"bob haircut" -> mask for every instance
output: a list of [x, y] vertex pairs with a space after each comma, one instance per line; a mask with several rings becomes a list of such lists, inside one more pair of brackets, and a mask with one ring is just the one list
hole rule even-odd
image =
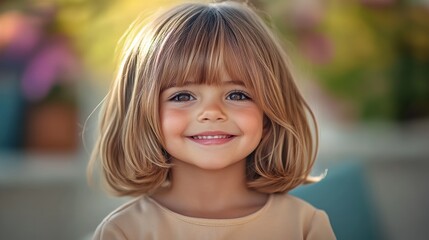
[[[176, 6], [142, 24], [134, 23], [127, 35], [116, 77], [104, 101], [100, 119], [100, 133], [91, 157], [88, 169], [90, 176], [96, 162], [100, 161], [105, 182], [110, 192], [116, 195], [126, 195], [133, 196], [153, 192], [169, 181], [169, 170], [172, 166], [168, 160], [168, 155], [163, 147], [164, 143], [159, 121], [159, 99], [161, 91], [172, 86], [181, 86], [190, 81], [196, 84], [221, 84], [220, 72], [225, 71], [233, 79], [242, 81], [246, 87], [254, 92], [253, 99], [264, 112], [264, 135], [259, 145], [247, 158], [247, 187], [266, 193], [286, 192], [301, 184], [316, 181], [309, 175], [316, 157], [318, 143], [317, 126], [314, 115], [298, 90], [288, 66], [287, 57], [279, 42], [264, 22], [251, 7], [244, 3], [230, 2], [190, 3]], [[312, 133], [312, 125], [316, 133]]]

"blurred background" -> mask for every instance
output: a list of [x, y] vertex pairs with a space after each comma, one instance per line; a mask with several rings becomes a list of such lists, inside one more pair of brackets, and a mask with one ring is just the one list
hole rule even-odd
[[[338, 239], [429, 239], [429, 62], [429, 0], [254, 0], [250, 2], [261, 10], [265, 20], [274, 28], [291, 57], [299, 85], [315, 113], [320, 125], [320, 150], [314, 173], [319, 174], [328, 169], [328, 175], [321, 183], [300, 188], [293, 192], [328, 212]], [[116, 0], [2, 0], [0, 4], [0, 239], [88, 239], [96, 227], [107, 214], [129, 198], [110, 198], [97, 185], [88, 187], [85, 169], [96, 134], [98, 109], [91, 114], [105, 95], [115, 70], [115, 48], [120, 37], [134, 19], [180, 1]]]

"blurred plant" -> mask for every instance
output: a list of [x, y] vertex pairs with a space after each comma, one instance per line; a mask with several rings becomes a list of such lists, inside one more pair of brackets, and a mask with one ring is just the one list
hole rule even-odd
[[[74, 51], [68, 38], [55, 27], [55, 18], [56, 10], [54, 6], [50, 5], [30, 5], [24, 9], [4, 11], [0, 16], [0, 24], [2, 27], [0, 30], [0, 60], [5, 67], [15, 65], [18, 69], [21, 80], [21, 87], [25, 98], [30, 102], [36, 103], [53, 98], [49, 95], [57, 96], [54, 100], [65, 99], [63, 95], [58, 95], [54, 90], [61, 88], [64, 93], [73, 91], [74, 83], [68, 83], [68, 81], [77, 80], [79, 76], [80, 68], [77, 55]], [[68, 100], [71, 101], [72, 96], [67, 96]], [[64, 95], [70, 95], [70, 93]]]
[[[8, 133], [2, 135], [2, 143], [0, 147], [23, 149], [41, 151], [76, 151], [78, 144], [78, 114], [77, 83], [82, 77], [82, 70], [78, 55], [75, 51], [72, 43], [67, 35], [57, 24], [57, 10], [56, 5], [44, 2], [32, 2], [20, 5], [21, 1], [10, 4], [0, 12], [0, 84], [8, 87], [11, 94], [2, 97], [1, 103], [8, 110], [16, 114], [3, 116], [0, 126], [0, 131]], [[14, 144], [7, 142], [15, 136], [12, 135], [20, 135], [18, 140], [14, 139]], [[19, 85], [20, 91], [16, 90]], [[13, 101], [9, 99], [19, 99]]]
[[295, 0], [286, 2], [277, 0], [271, 0], [265, 4], [274, 15], [273, 19], [285, 37], [295, 44], [303, 55], [302, 60], [311, 64], [322, 86], [340, 101], [344, 102], [353, 110], [351, 114], [361, 119], [368, 120], [384, 120], [405, 121], [429, 116], [429, 6], [422, 1], [376, 0], [350, 0], [346, 1], [336, 0]]

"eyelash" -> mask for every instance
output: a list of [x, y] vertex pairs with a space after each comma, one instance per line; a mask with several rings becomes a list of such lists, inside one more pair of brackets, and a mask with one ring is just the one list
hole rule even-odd
[[[251, 97], [250, 99], [249, 94], [243, 91], [239, 90], [234, 90], [230, 92], [229, 92], [227, 96], [228, 101], [229, 100], [236, 101], [242, 101], [251, 100]], [[230, 96], [233, 94], [239, 94], [241, 95], [239, 100], [234, 100], [230, 99]]]
[[[245, 92], [240, 90], [233, 90], [228, 93], [226, 98], [227, 100], [238, 101], [242, 101], [251, 100], [248, 93]], [[169, 101], [178, 102], [184, 102], [191, 101], [197, 99], [189, 92], [179, 92], [175, 94], [168, 99]], [[234, 94], [238, 94], [240, 95], [240, 99], [238, 100], [234, 100], [229, 97]], [[180, 95], [181, 96], [187, 96], [190, 98], [187, 100], [179, 100]]]
[[187, 102], [185, 101], [183, 101], [179, 100], [180, 95], [181, 96], [185, 96], [183, 95], [189, 96], [190, 99], [188, 100], [187, 101], [195, 100], [195, 98], [191, 93], [187, 92], [179, 92], [173, 95], [173, 96], [169, 98], [169, 101], [178, 102]]

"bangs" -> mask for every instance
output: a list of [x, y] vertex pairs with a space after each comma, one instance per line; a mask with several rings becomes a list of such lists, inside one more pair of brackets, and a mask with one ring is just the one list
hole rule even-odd
[[235, 24], [232, 19], [228, 17], [227, 12], [217, 7], [207, 6], [197, 6], [193, 5], [185, 16], [176, 16], [177, 20], [173, 17], [170, 21], [177, 26], [170, 34], [165, 42], [164, 50], [160, 55], [158, 60], [162, 64], [162, 68], [157, 72], [161, 73], [160, 77], [161, 90], [171, 87], [178, 86], [178, 87], [190, 84], [197, 84], [220, 85], [225, 76], [229, 76], [230, 80], [243, 82], [246, 87], [254, 89], [253, 85], [250, 81], [249, 62], [256, 57], [250, 55], [252, 51], [247, 45], [242, 36], [237, 36], [238, 29], [234, 29]]

